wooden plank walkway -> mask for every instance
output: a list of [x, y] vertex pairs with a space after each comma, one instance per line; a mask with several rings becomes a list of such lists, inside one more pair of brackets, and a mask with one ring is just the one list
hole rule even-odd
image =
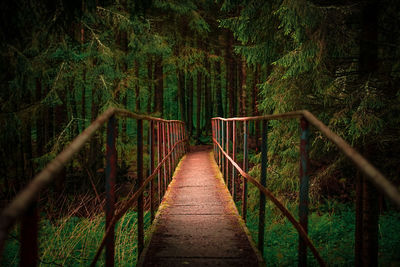
[[233, 201], [222, 179], [209, 147], [204, 149], [194, 147], [181, 162], [169, 187], [158, 212], [154, 223], [150, 240], [146, 246], [138, 262], [138, 266], [247, 266], [265, 266], [263, 260], [246, 232], [243, 221], [240, 217]]

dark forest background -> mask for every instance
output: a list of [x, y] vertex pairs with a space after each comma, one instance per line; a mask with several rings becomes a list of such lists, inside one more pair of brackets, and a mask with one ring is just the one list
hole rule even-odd
[[[153, 116], [185, 121], [191, 144], [211, 144], [211, 118], [264, 115], [306, 109], [310, 111], [364, 155], [399, 187], [400, 158], [400, 2], [396, 0], [269, 0], [199, 0], [137, 0], [59, 0], [1, 1], [0, 8], [0, 197], [3, 206], [42, 168], [103, 111], [110, 107], [118, 107]], [[330, 199], [345, 203], [353, 201], [356, 172], [349, 161], [319, 133], [312, 131], [310, 156], [312, 168], [311, 183], [311, 197], [314, 204]], [[298, 183], [293, 182], [298, 176], [299, 125], [297, 121], [275, 121], [270, 123], [269, 142], [269, 175], [267, 187], [290, 200], [298, 190]], [[60, 176], [53, 189], [56, 194], [63, 192], [103, 191], [104, 169], [104, 133], [100, 132], [86, 146]], [[118, 183], [134, 183], [135, 169], [131, 167], [136, 139], [136, 125], [134, 120], [119, 120], [118, 152], [119, 164]], [[257, 177], [260, 161], [259, 153], [260, 125], [251, 125], [252, 173]], [[380, 196], [380, 208], [386, 211], [388, 203]]]
[[[359, 150], [390, 178], [395, 179], [399, 172], [400, 104], [399, 1], [254, 1], [194, 1], [190, 0], [118, 1], [93, 0], [81, 1], [36, 1], [2, 1], [1, 6], [0, 137], [1, 154], [0, 169], [2, 199], [8, 199], [100, 113], [111, 106], [123, 107], [136, 112], [185, 121], [193, 143], [205, 143], [210, 141], [210, 118], [214, 116], [229, 117], [279, 113], [307, 108]], [[349, 163], [321, 135], [315, 134], [311, 154], [316, 173], [314, 178], [325, 194], [343, 194], [342, 190], [353, 183], [354, 171], [349, 172]], [[270, 137], [271, 168], [278, 177], [294, 177], [297, 173], [298, 128], [297, 122], [273, 122]], [[95, 176], [102, 165], [101, 151], [104, 140], [100, 135], [90, 142], [74, 164], [81, 174]], [[124, 151], [128, 140], [135, 140], [135, 123], [131, 121], [120, 121], [120, 151]], [[259, 127], [252, 126], [252, 134], [259, 139]], [[254, 149], [258, 140], [252, 140]]]

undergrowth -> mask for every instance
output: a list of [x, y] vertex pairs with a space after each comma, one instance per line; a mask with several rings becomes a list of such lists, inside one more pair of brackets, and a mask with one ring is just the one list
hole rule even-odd
[[[40, 254], [39, 266], [88, 266], [94, 257], [98, 247], [102, 240], [105, 230], [105, 220], [104, 215], [99, 215], [93, 218], [65, 217], [52, 222], [44, 218], [40, 221], [39, 240]], [[125, 214], [118, 222], [115, 228], [115, 262], [116, 266], [135, 266], [137, 258], [137, 214], [133, 210]], [[15, 227], [10, 234], [10, 238], [7, 243], [0, 263], [1, 266], [18, 266], [19, 262], [19, 248], [20, 246], [18, 238], [19, 228]], [[150, 214], [146, 212], [144, 218], [145, 231], [150, 225]], [[99, 259], [98, 266], [105, 266], [104, 249], [102, 255]]]
[[[329, 266], [354, 266], [354, 251], [355, 211], [351, 206], [332, 201], [328, 201], [327, 203], [310, 212], [309, 221], [309, 235], [315, 246]], [[288, 220], [275, 208], [271, 202], [267, 202], [266, 207], [265, 230], [265, 235], [263, 256], [268, 266], [288, 266], [297, 265], [298, 261], [298, 234], [296, 230]], [[379, 225], [379, 266], [400, 266], [400, 260], [400, 215], [397, 211], [391, 211], [380, 216]], [[246, 224], [252, 236], [253, 240], [257, 240], [258, 230], [258, 209], [249, 209], [248, 211]], [[318, 266], [318, 263], [308, 249], [308, 262], [310, 266]], [[286, 207], [296, 216], [298, 212], [296, 205], [286, 203]], [[239, 211], [241, 203], [237, 202]]]

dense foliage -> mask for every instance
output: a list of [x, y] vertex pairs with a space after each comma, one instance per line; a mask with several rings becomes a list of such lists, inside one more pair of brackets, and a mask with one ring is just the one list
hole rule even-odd
[[[221, 25], [232, 30], [239, 41], [235, 51], [244, 55], [249, 64], [261, 64], [265, 69], [265, 78], [260, 81], [261, 96], [259, 108], [266, 113], [280, 113], [294, 110], [307, 109], [314, 113], [332, 129], [356, 147], [381, 169], [386, 170], [385, 174], [395, 179], [399, 171], [399, 164], [397, 155], [399, 151], [399, 104], [398, 45], [397, 31], [398, 2], [388, 1], [384, 3], [371, 1], [300, 1], [244, 1], [225, 1], [222, 8], [226, 10], [240, 10], [240, 13], [223, 20]], [[326, 189], [319, 193], [333, 194], [334, 184], [339, 188], [353, 183], [355, 172], [348, 172], [348, 163], [340, 153], [335, 153], [334, 146], [316, 132], [313, 137], [312, 160], [317, 171], [314, 178], [318, 181], [329, 179], [325, 183]], [[270, 151], [273, 162], [272, 167], [280, 177], [293, 177], [297, 172], [297, 162], [298, 156], [292, 146], [298, 142], [296, 132], [298, 128], [295, 122], [273, 122], [270, 137]]]

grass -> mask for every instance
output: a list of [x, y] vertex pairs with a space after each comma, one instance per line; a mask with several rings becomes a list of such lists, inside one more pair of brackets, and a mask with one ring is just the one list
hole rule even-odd
[[[105, 220], [103, 215], [92, 218], [65, 217], [54, 222], [42, 218], [40, 224], [39, 241], [40, 251], [40, 259], [39, 266], [86, 266], [90, 264], [103, 237], [105, 229]], [[129, 211], [118, 222], [115, 229], [115, 262], [116, 266], [133, 266], [136, 264], [137, 236], [137, 216], [135, 211]], [[19, 229], [16, 227], [10, 234], [11, 238], [7, 242], [0, 264], [2, 266], [18, 266], [19, 262], [19, 246], [18, 235]], [[146, 212], [144, 217], [145, 231], [150, 225], [150, 213]], [[98, 262], [98, 266], [104, 266], [104, 251]]]
[[[354, 247], [355, 213], [353, 208], [347, 205], [335, 203], [331, 203], [311, 212], [309, 219], [309, 235], [323, 258], [328, 264], [328, 266], [354, 266]], [[266, 209], [264, 252], [263, 252], [268, 266], [288, 266], [297, 265], [298, 233], [288, 220], [281, 215], [277, 209], [273, 207], [273, 204], [267, 202]], [[393, 211], [380, 216], [379, 225], [379, 266], [400, 266], [400, 220], [400, 213]], [[258, 210], [249, 210], [247, 218], [247, 226], [252, 236], [253, 240], [257, 240], [258, 230]], [[308, 254], [308, 261], [310, 266], [319, 266], [310, 251]], [[297, 214], [297, 208], [293, 205], [289, 205], [288, 208], [293, 214]]]

